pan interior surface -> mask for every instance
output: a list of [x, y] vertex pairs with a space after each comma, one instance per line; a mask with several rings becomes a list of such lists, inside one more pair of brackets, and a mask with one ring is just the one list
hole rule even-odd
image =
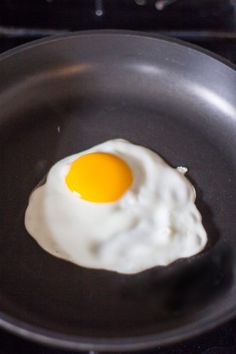
[[[2, 57], [0, 64], [1, 75], [0, 90], [0, 163], [1, 167], [0, 216], [0, 312], [10, 317], [17, 333], [17, 321], [31, 333], [42, 334], [45, 342], [80, 349], [86, 345], [100, 349], [132, 349], [167, 343], [202, 332], [236, 312], [236, 236], [236, 166], [236, 72], [225, 64], [197, 50], [167, 40], [136, 35], [108, 33], [94, 34], [88, 33], [39, 43]], [[147, 147], [157, 152], [172, 166], [186, 166], [189, 170], [188, 176], [197, 190], [197, 205], [203, 217], [203, 222], [208, 234], [209, 242], [204, 252], [191, 258], [180, 260], [166, 267], [159, 267], [131, 276], [105, 271], [86, 269], [53, 257], [41, 249], [27, 233], [24, 227], [24, 215], [30, 193], [57, 160], [113, 138], [122, 138]]]

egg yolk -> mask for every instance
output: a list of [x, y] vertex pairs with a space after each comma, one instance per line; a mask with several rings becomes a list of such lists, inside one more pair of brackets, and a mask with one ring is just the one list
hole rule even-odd
[[119, 157], [109, 153], [99, 152], [84, 154], [72, 162], [66, 178], [66, 183], [69, 189], [83, 199], [92, 202], [113, 202], [120, 198], [127, 190], [132, 183], [133, 178], [132, 176], [132, 172], [129, 166]]

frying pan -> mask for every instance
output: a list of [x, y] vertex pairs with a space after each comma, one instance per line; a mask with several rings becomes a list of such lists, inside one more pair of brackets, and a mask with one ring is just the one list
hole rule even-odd
[[[2, 54], [0, 62], [0, 169], [0, 323], [1, 327], [33, 340], [65, 348], [118, 351], [133, 350], [173, 343], [203, 332], [229, 319], [236, 314], [236, 140], [236, 72], [233, 66], [216, 57], [187, 44], [160, 37], [128, 32], [109, 31], [105, 32], [83, 32], [65, 37], [37, 41]], [[183, 165], [189, 168], [188, 176], [197, 189], [197, 205], [201, 212], [209, 240], [207, 247], [202, 253], [191, 258], [179, 260], [166, 267], [156, 267], [135, 275], [124, 275], [107, 271], [86, 269], [56, 258], [43, 251], [27, 233], [24, 227], [24, 214], [30, 193], [56, 161], [66, 156], [112, 138], [123, 138], [155, 150], [173, 166]]]

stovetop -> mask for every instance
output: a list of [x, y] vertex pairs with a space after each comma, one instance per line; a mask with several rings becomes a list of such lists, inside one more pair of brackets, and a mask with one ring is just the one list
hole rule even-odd
[[[236, 0], [206, 0], [202, 1], [196, 0], [184, 0], [180, 1], [168, 0], [122, 0], [118, 2], [106, 0], [88, 0], [84, 1], [64, 0], [36, 0], [33, 7], [31, 0], [1, 0], [0, 5], [0, 52], [13, 48], [21, 44], [52, 34], [64, 34], [73, 30], [106, 28], [117, 29], [129, 29], [164, 34], [191, 42], [218, 54], [236, 64]], [[199, 337], [171, 346], [138, 352], [148, 354], [236, 354], [236, 319], [235, 319]], [[75, 352], [50, 348], [22, 339], [0, 329], [0, 354], [61, 354], [65, 353], [70, 354]]]

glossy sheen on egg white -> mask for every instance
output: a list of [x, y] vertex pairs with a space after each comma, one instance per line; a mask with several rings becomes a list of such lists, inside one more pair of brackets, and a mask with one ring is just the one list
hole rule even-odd
[[[165, 266], [180, 258], [190, 257], [200, 252], [205, 246], [207, 242], [207, 236], [203, 226], [201, 216], [195, 204], [195, 190], [184, 174], [168, 165], [159, 155], [148, 149], [120, 139], [115, 139], [103, 143], [83, 152], [67, 157], [55, 164], [50, 170], [45, 184], [34, 190], [30, 197], [25, 216], [25, 225], [28, 232], [38, 243], [41, 247], [53, 255], [87, 268], [105, 269], [122, 273], [136, 273], [158, 265]], [[105, 203], [94, 203], [83, 200], [69, 190], [65, 182], [65, 178], [72, 162], [81, 155], [91, 152], [106, 152], [120, 156], [130, 167], [133, 174], [133, 183], [126, 193], [119, 199], [113, 202]]]

